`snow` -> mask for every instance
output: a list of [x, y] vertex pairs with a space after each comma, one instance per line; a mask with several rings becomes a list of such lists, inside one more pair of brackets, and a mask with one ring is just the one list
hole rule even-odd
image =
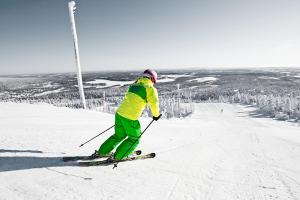
[[36, 80], [39, 78], [24, 77], [20, 78], [12, 77], [0, 77], [0, 82], [6, 82], [4, 83], [10, 82], [8, 83], [12, 82], [27, 81], [31, 81]]
[[60, 89], [46, 91], [41, 93], [36, 94], [33, 96], [41, 96], [49, 94], [62, 92], [64, 89], [65, 88], [58, 88]]
[[158, 83], [163, 83], [172, 82], [176, 80], [177, 78], [186, 77], [190, 77], [193, 75], [187, 74], [171, 74], [167, 75], [163, 75], [158, 79]]
[[160, 77], [165, 78], [175, 78], [173, 79], [184, 77], [190, 77], [193, 75], [191, 74], [170, 74], [166, 75], [163, 75]]
[[59, 84], [50, 82], [45, 82], [47, 83], [43, 83], [43, 88], [51, 88], [59, 86]]
[[103, 85], [96, 86], [96, 88], [103, 88], [115, 86], [121, 86], [128, 85], [133, 83], [133, 81], [112, 81], [104, 79], [97, 79], [93, 81], [85, 82], [88, 84], [94, 85], [101, 84], [105, 84]]
[[156, 82], [161, 83], [171, 82], [175, 81], [175, 78], [165, 78], [161, 79], [157, 79], [159, 80]]
[[[113, 115], [93, 111], [79, 110], [60, 108], [45, 104], [32, 105], [30, 104], [0, 103], [0, 181], [0, 199], [28, 199], [32, 200], [45, 199], [149, 199], [211, 199], [215, 200], [231, 199], [300, 199], [300, 127], [296, 124], [268, 119], [250, 117], [248, 113], [253, 109], [244, 106], [225, 104], [197, 104], [195, 113], [191, 117], [184, 119], [160, 120], [154, 123], [145, 133], [138, 148], [146, 152], [157, 152], [157, 157], [153, 159], [121, 163], [113, 171], [112, 166], [90, 167], [79, 167], [73, 162], [65, 163], [61, 162], [61, 157], [69, 155], [84, 155], [91, 154], [112, 132], [105, 133], [83, 147], [78, 146], [112, 125], [114, 120]], [[143, 129], [150, 122], [151, 118], [142, 118], [141, 122]]]
[[18, 78], [6, 77], [0, 77], [0, 81], [2, 82], [11, 81], [18, 80]]
[[266, 76], [261, 76], [257, 78], [262, 79], [264, 79], [269, 80], [267, 79], [272, 80], [278, 80], [280, 79], [276, 77]]
[[201, 82], [215, 81], [219, 79], [215, 77], [201, 77], [203, 78], [199, 78], [188, 80], [188, 82], [196, 82], [203, 83]]

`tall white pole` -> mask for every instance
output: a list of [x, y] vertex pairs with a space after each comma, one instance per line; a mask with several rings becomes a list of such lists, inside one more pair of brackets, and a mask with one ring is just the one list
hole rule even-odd
[[68, 4], [69, 10], [70, 19], [71, 23], [71, 27], [73, 35], [74, 40], [75, 56], [76, 63], [77, 67], [77, 75], [78, 85], [81, 101], [83, 105], [84, 109], [86, 109], [86, 104], [83, 87], [82, 77], [81, 72], [81, 68], [79, 55], [78, 42], [76, 28], [75, 24], [74, 13], [76, 8], [75, 5], [76, 5], [74, 1], [70, 1]]

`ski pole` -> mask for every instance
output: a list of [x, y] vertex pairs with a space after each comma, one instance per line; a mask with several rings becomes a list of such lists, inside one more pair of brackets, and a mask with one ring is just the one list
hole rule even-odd
[[[152, 120], [144, 130], [141, 134], [130, 147], [131, 148], [127, 148], [129, 149], [124, 153], [122, 157], [127, 154], [130, 150], [141, 137], [144, 133], [150, 126], [155, 120], [153, 118]], [[120, 161], [117, 161], [114, 165], [113, 169], [117, 167], [117, 166]]]
[[81, 147], [92, 140], [104, 133], [114, 127], [116, 125], [112, 125], [112, 126], [102, 132], [89, 140], [79, 146], [80, 147]]

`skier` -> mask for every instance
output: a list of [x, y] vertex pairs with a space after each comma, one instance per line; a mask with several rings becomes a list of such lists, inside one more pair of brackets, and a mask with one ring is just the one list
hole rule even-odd
[[115, 114], [115, 133], [104, 142], [99, 148], [98, 153], [101, 156], [105, 156], [109, 155], [112, 150], [119, 144], [120, 144], [113, 155], [113, 159], [117, 160], [121, 160], [127, 157], [132, 153], [139, 143], [139, 137], [141, 134], [141, 128], [140, 123], [138, 120], [146, 106], [148, 104], [150, 108], [153, 118], [156, 122], [161, 116], [159, 109], [159, 105], [158, 94], [156, 89], [154, 85], [157, 81], [157, 73], [153, 70], [148, 69], [143, 72], [142, 76], [135, 81], [135, 83], [130, 86], [126, 94], [124, 99], [121, 104], [118, 108]]

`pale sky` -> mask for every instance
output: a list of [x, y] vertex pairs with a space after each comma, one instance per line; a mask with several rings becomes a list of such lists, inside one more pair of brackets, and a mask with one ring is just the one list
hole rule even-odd
[[[139, 70], [147, 67], [157, 69], [217, 68], [268, 67], [300, 67], [300, 0], [295, 0], [77, 0], [77, 9], [75, 15], [79, 44], [82, 71], [129, 70]], [[0, 0], [0, 74], [27, 73], [69, 72], [76, 71], [72, 36], [68, 12], [68, 0]]]

